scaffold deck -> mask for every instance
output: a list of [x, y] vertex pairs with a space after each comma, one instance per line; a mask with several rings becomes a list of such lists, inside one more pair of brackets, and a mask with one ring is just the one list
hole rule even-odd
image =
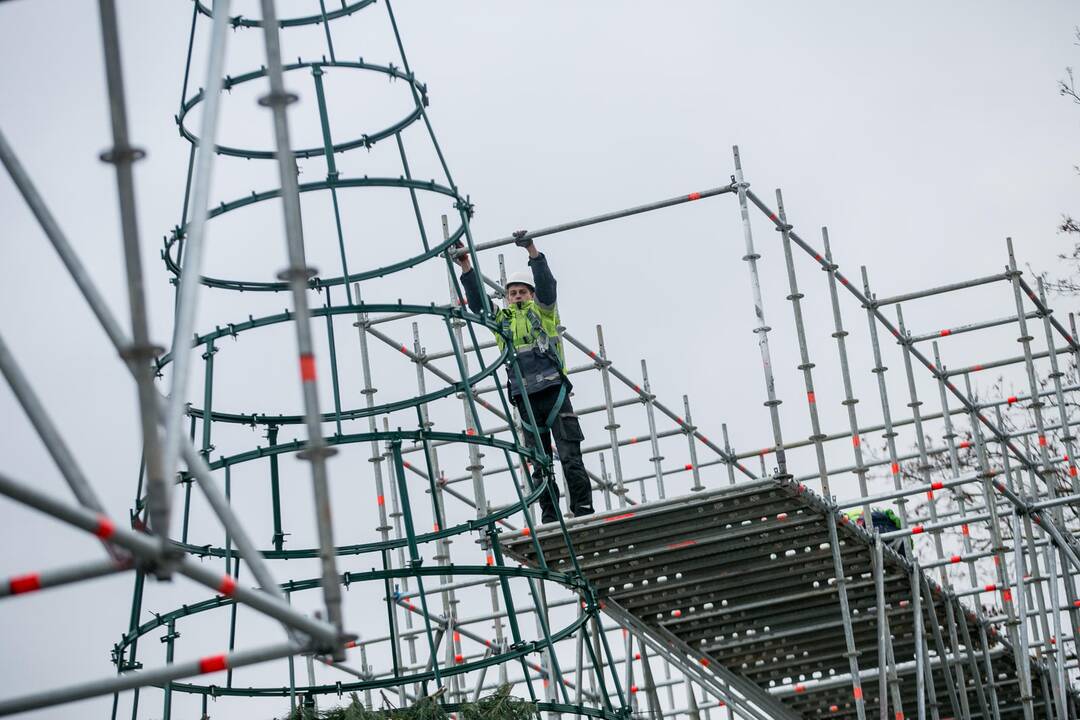
[[[571, 520], [567, 523], [580, 567], [606, 601], [638, 619], [660, 638], [676, 637], [694, 655], [687, 663], [717, 664], [746, 678], [803, 717], [855, 718], [856, 712], [828, 530], [829, 504], [796, 482], [769, 478]], [[838, 517], [839, 540], [859, 666], [869, 716], [878, 714], [878, 630], [872, 536]], [[916, 632], [908, 562], [885, 548], [885, 597], [904, 711], [914, 717]], [[1001, 718], [1023, 718], [1019, 683], [1012, 652], [998, 627], [985, 626]], [[558, 526], [542, 526], [533, 538], [520, 532], [504, 537], [504, 551], [525, 565], [537, 565], [536, 544], [540, 545], [549, 568], [564, 569], [570, 561]], [[977, 683], [987, 686], [977, 617], [949, 595], [956, 617], [966, 621], [967, 633], [958, 627], [962, 663], [971, 717], [983, 717], [963, 636], [971, 636], [980, 672]], [[954, 717], [940, 659], [931, 640], [929, 657], [940, 718]], [[931, 580], [936, 622], [947, 645], [949, 636], [944, 604], [948, 596]], [[1030, 662], [1034, 687], [1045, 681], [1037, 662]], [[930, 635], [931, 609], [923, 598], [924, 627]], [[1040, 715], [1044, 700], [1038, 690], [1033, 693], [1036, 713]]]

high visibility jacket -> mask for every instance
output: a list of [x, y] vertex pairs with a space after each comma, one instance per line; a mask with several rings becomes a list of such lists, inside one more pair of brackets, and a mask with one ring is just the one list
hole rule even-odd
[[[889, 532], [901, 529], [901, 521], [899, 517], [893, 510], [889, 509], [882, 510], [878, 508], [871, 508], [872, 519], [872, 526], [882, 532]], [[848, 510], [845, 514], [851, 521], [863, 526], [865, 526], [863, 519], [863, 509]]]
[[[535, 300], [522, 303], [516, 303], [501, 309], [495, 314], [495, 321], [512, 335], [515, 350], [520, 350], [546, 341], [552, 352], [558, 357], [560, 365], [565, 372], [565, 357], [558, 332], [559, 316], [557, 306], [545, 307]], [[496, 341], [501, 351], [504, 344], [503, 336], [496, 334]]]
[[[494, 318], [504, 332], [512, 338], [526, 394], [570, 382], [566, 376], [565, 355], [558, 329], [560, 321], [556, 303], [556, 282], [548, 266], [545, 255], [541, 254], [528, 262], [533, 272], [535, 293], [533, 300], [514, 304], [496, 311]], [[478, 274], [472, 270], [460, 276], [470, 310], [479, 314], [483, 310], [482, 293]], [[518, 386], [514, 371], [508, 373], [511, 395], [519, 395], [524, 390]], [[496, 341], [501, 351], [505, 342], [501, 334], [496, 333]]]

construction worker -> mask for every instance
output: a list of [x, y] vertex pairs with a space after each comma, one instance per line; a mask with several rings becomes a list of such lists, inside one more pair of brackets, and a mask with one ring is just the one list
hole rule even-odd
[[[534, 435], [522, 398], [527, 396], [545, 453], [551, 458], [553, 437], [567, 484], [570, 509], [576, 517], [594, 513], [590, 481], [582, 459], [581, 444], [584, 438], [569, 395], [572, 386], [566, 374], [563, 347], [558, 333], [559, 317], [556, 305], [556, 283], [545, 257], [522, 230], [514, 233], [517, 245], [527, 249], [529, 270], [512, 273], [504, 289], [508, 306], [495, 312], [495, 320], [513, 340], [521, 381], [512, 370], [508, 371], [508, 390], [522, 420], [526, 445], [534, 448]], [[460, 278], [471, 311], [482, 313], [482, 289], [479, 273], [473, 271], [468, 253], [455, 257], [462, 271]], [[543, 523], [555, 522], [559, 491], [552, 477], [547, 491], [539, 497]], [[532, 475], [534, 486], [543, 481], [543, 468], [535, 465]], [[504, 339], [496, 333], [496, 341], [502, 350]]]
[[[871, 507], [871, 526], [880, 533], [894, 532], [902, 528], [901, 520], [894, 510]], [[866, 529], [866, 525], [863, 508], [846, 511], [845, 516], [860, 527]], [[906, 550], [904, 538], [892, 538], [887, 544], [900, 555], [906, 557]]]

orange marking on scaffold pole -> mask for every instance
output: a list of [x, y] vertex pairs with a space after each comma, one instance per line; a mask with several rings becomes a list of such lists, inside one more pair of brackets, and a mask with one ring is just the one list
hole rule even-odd
[[943, 337], [948, 336], [952, 334], [952, 331], [949, 329], [944, 329], [939, 332], [939, 336]]
[[933, 500], [934, 498], [934, 492], [933, 490], [929, 490], [926, 494], [928, 499]]
[[1046, 446], [1047, 444], [1047, 440], [1045, 436], [1039, 436], [1038, 439], [1038, 444], [1041, 446]]
[[1010, 396], [1006, 399], [1007, 405], [1011, 405], [1017, 402], [1018, 402], [1018, 398], [1015, 396]]
[[486, 557], [486, 563], [489, 567], [494, 565], [494, 560], [493, 555], [489, 553]]
[[687, 200], [690, 201], [701, 199], [701, 192], [692, 192], [687, 195]]
[[672, 611], [672, 615], [677, 618], [682, 616], [682, 611], [679, 609], [675, 609], [677, 610]]
[[629, 438], [629, 443], [631, 444], [635, 444], [638, 442], [638, 438], [636, 437], [633, 437]]
[[385, 505], [385, 499], [383, 495], [378, 495], [377, 498], [377, 503], [380, 507], [381, 506]]
[[954, 564], [960, 563], [962, 561], [962, 557], [957, 554], [955, 554], [950, 557], [950, 562]]
[[455, 654], [454, 659], [455, 663], [459, 664], [463, 663], [464, 659], [463, 655], [459, 653], [460, 654]]
[[854, 447], [858, 447], [861, 445], [861, 441], [859, 436], [858, 435], [854, 435], [853, 437], [852, 435], [852, 443]]
[[984, 588], [984, 592], [993, 592], [997, 590], [997, 588], [996, 584], [987, 584]]
[[817, 401], [816, 400], [815, 392], [811, 391], [810, 391], [808, 392], [807, 393], [807, 397], [808, 403], [813, 404]]
[[969, 527], [966, 523], [961, 525], [961, 530], [963, 535], [968, 536], [969, 534]]
[[958, 448], [961, 449], [966, 449], [970, 447], [970, 442], [968, 441], [963, 441], [958, 444]]
[[794, 687], [794, 692], [797, 693], [802, 693], [806, 691], [805, 685], [801, 684], [796, 684]]
[[1012, 596], [1011, 589], [1006, 588], [1002, 590], [1002, 597], [1004, 602], [1008, 603], [1012, 603]]
[[237, 585], [235, 579], [230, 575], [226, 574], [222, 578], [220, 583], [217, 589], [219, 593], [228, 597], [231, 597], [235, 592]]
[[531, 533], [530, 528], [526, 527], [521, 530], [523, 536], [529, 536]]
[[863, 691], [861, 686], [855, 686], [853, 689], [853, 695], [854, 699], [859, 700], [863, 698]]
[[685, 540], [665, 545], [669, 549], [676, 549], [696, 545], [697, 540]]
[[894, 461], [891, 465], [891, 472], [894, 476], [895, 475], [899, 474], [900, 470], [899, 464], [895, 462]]
[[920, 534], [924, 532], [924, 527], [921, 525], [916, 525], [911, 528], [911, 534], [915, 535], [916, 534]]
[[972, 370], [975, 371], [979, 371], [983, 370], [983, 365], [979, 364], [977, 364], [972, 366]]
[[312, 354], [308, 353], [299, 355], [300, 374], [302, 382], [310, 382], [316, 380], [316, 370], [315, 359]]
[[111, 519], [101, 514], [97, 519], [97, 525], [94, 531], [95, 536], [101, 539], [106, 540], [112, 537], [115, 533], [115, 525]]
[[702, 658], [698, 660], [702, 666], [707, 667], [709, 666], [709, 660], [706, 658]]
[[20, 594], [39, 590], [41, 586], [39, 573], [32, 573], [10, 578], [9, 583], [9, 590], [12, 595]]
[[693, 470], [693, 467], [695, 467], [691, 464], [689, 463], [684, 466], [684, 470], [688, 471]]
[[604, 522], [611, 522], [626, 519], [634, 516], [635, 512], [628, 512], [621, 514], [605, 518], [604, 517]]
[[641, 660], [641, 656], [640, 653], [635, 653], [634, 656], [634, 660], [637, 660], [635, 661]]
[[199, 671], [203, 674], [226, 670], [228, 667], [227, 655], [223, 654], [204, 657], [199, 660]]
[[931, 489], [934, 490], [940, 490], [944, 488], [944, 483], [940, 481], [936, 481], [938, 482], [933, 482], [931, 485]]
[[831, 712], [838, 712], [839, 708], [839, 706], [834, 704], [835, 705], [830, 705], [829, 710]]

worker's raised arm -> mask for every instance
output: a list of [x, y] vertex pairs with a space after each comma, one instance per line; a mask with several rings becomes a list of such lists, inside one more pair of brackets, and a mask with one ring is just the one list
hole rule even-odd
[[518, 231], [513, 234], [517, 239], [516, 244], [527, 249], [529, 256], [528, 263], [532, 271], [535, 287], [536, 302], [543, 307], [550, 308], [556, 304], [557, 296], [557, 284], [548, 264], [545, 255], [539, 252], [532, 240], [526, 237], [526, 231]]
[[455, 258], [461, 269], [460, 279], [465, 295], [468, 307], [473, 312], [479, 314], [483, 311], [483, 303], [482, 296], [483, 292], [479, 273], [472, 269], [469, 254], [463, 254]]

